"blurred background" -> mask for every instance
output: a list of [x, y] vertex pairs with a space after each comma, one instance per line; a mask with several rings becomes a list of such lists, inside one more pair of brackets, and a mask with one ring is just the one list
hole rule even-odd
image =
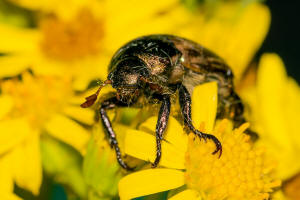
[[299, 26], [297, 26], [299, 14], [298, 11], [298, 7], [293, 4], [282, 1], [265, 1], [265, 4], [270, 8], [272, 16], [271, 24], [269, 32], [258, 54], [265, 52], [276, 52], [280, 54], [286, 65], [287, 70], [289, 75], [295, 78], [299, 84], [300, 81], [300, 59], [298, 58], [299, 54], [298, 48], [300, 44], [300, 38], [299, 40], [300, 31]]

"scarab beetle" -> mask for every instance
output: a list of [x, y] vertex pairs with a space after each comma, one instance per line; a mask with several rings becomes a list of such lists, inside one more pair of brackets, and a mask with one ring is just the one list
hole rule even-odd
[[218, 103], [217, 118], [230, 118], [236, 127], [246, 121], [243, 116], [243, 106], [239, 97], [234, 90], [233, 83], [233, 73], [224, 60], [205, 48], [194, 42], [180, 37], [169, 35], [150, 35], [135, 39], [126, 44], [118, 50], [112, 58], [108, 68], [109, 72], [107, 79], [100, 87], [96, 93], [86, 98], [86, 100], [81, 106], [85, 108], [91, 106], [96, 100], [100, 90], [105, 84], [111, 84], [116, 90], [114, 96], [107, 99], [102, 102], [99, 110], [102, 123], [108, 135], [110, 145], [114, 147], [119, 164], [126, 169], [131, 168], [123, 161], [114, 130], [106, 113], [106, 110], [115, 108], [117, 106], [134, 106], [138, 103], [138, 99], [146, 97], [149, 100], [155, 99], [161, 102], [156, 128], [156, 158], [152, 166], [156, 167], [160, 161], [161, 155], [161, 141], [169, 119], [171, 102], [170, 97], [178, 94], [182, 117], [185, 126], [192, 132], [200, 138], [212, 140], [215, 144], [216, 148], [213, 154], [219, 153], [220, 157], [222, 153], [222, 146], [219, 140], [213, 135], [201, 132], [193, 126], [191, 116], [191, 96], [194, 87], [205, 82], [218, 81]]

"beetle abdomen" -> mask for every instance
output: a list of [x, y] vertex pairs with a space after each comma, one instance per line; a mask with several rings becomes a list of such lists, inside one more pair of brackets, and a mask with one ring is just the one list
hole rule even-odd
[[217, 118], [229, 118], [235, 121], [236, 126], [240, 124], [245, 121], [243, 115], [243, 106], [239, 97], [234, 90], [233, 83], [233, 75], [232, 71], [225, 61], [207, 49], [196, 43], [192, 41], [177, 37], [169, 36], [169, 39], [173, 42], [176, 47], [181, 53], [180, 63], [184, 69], [184, 75], [182, 80], [183, 86], [184, 84], [191, 94], [192, 94], [194, 87], [203, 83], [212, 81], [216, 81], [218, 84], [218, 105]]

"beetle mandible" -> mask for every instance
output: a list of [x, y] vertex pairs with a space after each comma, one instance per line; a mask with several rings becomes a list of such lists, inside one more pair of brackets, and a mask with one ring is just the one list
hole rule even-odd
[[213, 154], [219, 153], [220, 157], [222, 153], [222, 146], [219, 140], [215, 136], [199, 131], [193, 126], [191, 116], [191, 96], [194, 87], [205, 82], [217, 81], [218, 85], [218, 103], [217, 118], [227, 118], [231, 119], [236, 127], [245, 122], [243, 115], [243, 106], [239, 97], [234, 90], [233, 83], [233, 73], [229, 66], [219, 57], [207, 49], [192, 41], [180, 37], [169, 35], [151, 35], [138, 38], [129, 42], [119, 49], [112, 58], [108, 68], [109, 72], [107, 79], [99, 88], [96, 93], [86, 98], [86, 102], [80, 105], [85, 108], [90, 106], [95, 102], [100, 91], [103, 86], [110, 84], [116, 89], [114, 96], [102, 101], [99, 109], [101, 121], [108, 135], [110, 144], [115, 150], [118, 162], [124, 169], [132, 169], [123, 161], [114, 130], [106, 113], [106, 110], [115, 108], [117, 106], [135, 106], [138, 99], [144, 96], [148, 99], [156, 99], [161, 102], [156, 128], [156, 158], [152, 166], [156, 167], [160, 160], [162, 152], [161, 149], [161, 140], [166, 129], [170, 113], [170, 108], [171, 104], [170, 97], [178, 91], [179, 97], [179, 102], [184, 123], [188, 129], [200, 138], [212, 140], [215, 144], [216, 148]]

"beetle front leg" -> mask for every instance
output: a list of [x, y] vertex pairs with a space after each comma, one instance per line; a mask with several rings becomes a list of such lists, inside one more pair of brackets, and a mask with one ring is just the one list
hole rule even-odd
[[204, 133], [196, 129], [195, 128], [192, 123], [191, 114], [191, 97], [187, 89], [184, 85], [180, 85], [182, 86], [179, 86], [179, 101], [181, 109], [182, 115], [183, 115], [184, 123], [191, 131], [201, 139], [202, 137], [205, 141], [207, 139], [211, 139], [215, 144], [216, 146], [216, 150], [211, 154], [215, 154], [220, 151], [219, 157], [221, 156], [222, 152], [222, 146], [219, 140], [213, 135]]
[[122, 167], [127, 170], [133, 170], [123, 161], [122, 157], [116, 136], [116, 135], [112, 127], [111, 121], [110, 120], [107, 115], [106, 110], [115, 108], [116, 104], [119, 101], [114, 97], [102, 102], [99, 112], [100, 110], [100, 116], [103, 126], [106, 131], [108, 135], [110, 145], [115, 149], [117, 160], [121, 167]]
[[153, 164], [152, 165], [153, 168], [157, 166], [161, 158], [161, 141], [163, 138], [163, 134], [165, 131], [167, 126], [170, 113], [170, 105], [171, 105], [169, 96], [164, 96], [162, 102], [160, 109], [156, 126], [156, 142], [157, 146], [156, 153], [156, 158]]

